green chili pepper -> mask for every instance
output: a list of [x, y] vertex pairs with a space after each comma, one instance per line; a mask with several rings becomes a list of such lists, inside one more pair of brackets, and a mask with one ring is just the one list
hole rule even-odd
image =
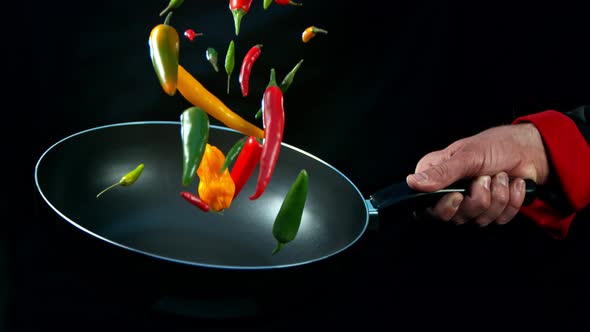
[[236, 142], [228, 152], [226, 156], [225, 160], [221, 168], [220, 173], [221, 173], [233, 163], [243, 148], [248, 137], [247, 135]]
[[168, 5], [160, 14], [160, 16], [162, 16], [171, 10], [180, 7], [184, 1], [185, 0], [170, 0]]
[[219, 71], [218, 64], [218, 54], [216, 50], [214, 48], [210, 47], [206, 50], [206, 56], [207, 60], [211, 63], [215, 71], [217, 72]]
[[266, 10], [271, 4], [274, 1], [272, 0], [264, 0], [263, 4], [263, 8]]
[[235, 66], [235, 45], [233, 40], [231, 40], [229, 45], [228, 48], [225, 59], [225, 69], [228, 77], [227, 78], [227, 94], [229, 94], [230, 86], [230, 78]]
[[272, 253], [273, 255], [277, 253], [288, 243], [294, 240], [299, 229], [305, 204], [307, 198], [308, 186], [308, 177], [307, 170], [302, 169], [296, 179], [291, 186], [279, 210], [274, 222], [272, 232], [274, 237], [277, 241], [277, 245]]
[[[279, 86], [283, 94], [288, 90], [292, 83], [294, 79], [295, 75], [299, 69], [303, 61], [303, 59], [302, 58], [295, 66], [284, 78]], [[255, 116], [256, 120], [260, 118], [262, 114], [262, 106], [258, 111]]]
[[185, 110], [181, 115], [181, 133], [183, 152], [183, 169], [182, 182], [184, 186], [188, 186], [196, 176], [196, 172], [203, 157], [209, 136], [209, 119], [207, 114], [199, 107], [193, 106]]
[[149, 36], [150, 57], [160, 83], [166, 94], [172, 96], [176, 93], [178, 76], [179, 52], [179, 36], [177, 30], [169, 24], [172, 12], [167, 15], [164, 23], [159, 24], [152, 29]]
[[143, 163], [138, 165], [135, 169], [126, 174], [117, 182], [113, 184], [106, 188], [96, 195], [97, 198], [107, 191], [115, 187], [120, 185], [123, 186], [129, 186], [134, 183], [135, 183], [141, 174], [144, 168], [144, 164]]

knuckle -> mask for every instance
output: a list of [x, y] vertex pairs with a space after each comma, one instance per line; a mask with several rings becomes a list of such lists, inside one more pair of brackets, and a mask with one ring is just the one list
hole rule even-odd
[[447, 176], [449, 169], [448, 170], [448, 165], [445, 163], [441, 163], [432, 167], [432, 171], [437, 178], [444, 178]]
[[480, 154], [472, 150], [468, 149], [465, 149], [461, 151], [462, 156], [462, 160], [464, 160], [463, 166], [466, 176], [475, 176], [479, 170], [481, 162], [481, 158]]

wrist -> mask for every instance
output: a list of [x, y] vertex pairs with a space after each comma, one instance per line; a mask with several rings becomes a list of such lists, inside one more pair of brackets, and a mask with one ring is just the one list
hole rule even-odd
[[545, 144], [539, 131], [533, 123], [521, 123], [514, 126], [521, 126], [524, 133], [524, 139], [523, 153], [525, 154], [523, 158], [530, 166], [532, 168], [531, 172], [532, 178], [538, 185], [546, 185], [549, 181], [551, 172]]

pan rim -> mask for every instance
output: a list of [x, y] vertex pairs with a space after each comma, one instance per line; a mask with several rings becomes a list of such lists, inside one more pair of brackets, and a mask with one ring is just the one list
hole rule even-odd
[[[78, 136], [94, 131], [109, 128], [125, 126], [146, 125], [181, 125], [181, 121], [134, 121], [130, 122], [123, 122], [103, 125], [86, 129], [64, 137], [48, 147], [41, 155], [38, 159], [35, 165], [34, 178], [37, 191], [41, 196], [46, 204], [60, 217], [75, 227], [87, 234], [93, 237], [125, 250], [169, 262], [199, 267], [229, 270], [263, 270], [282, 269], [311, 264], [328, 258], [336, 255], [346, 250], [357, 242], [364, 234], [368, 227], [370, 210], [367, 204], [367, 200], [363, 195], [355, 184], [344, 174], [336, 168], [320, 158], [306, 151], [284, 142], [280, 144], [286, 147], [313, 159], [318, 162], [331, 169], [348, 182], [359, 196], [363, 204], [365, 212], [365, 220], [362, 228], [357, 237], [341, 248], [323, 256], [303, 261], [293, 263], [276, 265], [243, 266], [237, 265], [226, 265], [202, 263], [163, 256], [134, 248], [109, 239], [85, 228], [67, 216], [54, 206], [44, 194], [40, 184], [38, 174], [39, 168], [45, 156], [52, 150], [64, 142]], [[213, 129], [238, 133], [238, 131], [231, 128], [218, 125], [209, 125]]]

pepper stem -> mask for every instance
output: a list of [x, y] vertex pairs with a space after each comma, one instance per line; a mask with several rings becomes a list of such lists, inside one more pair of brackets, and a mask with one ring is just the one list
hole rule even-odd
[[120, 182], [116, 182], [118, 183], [115, 183], [106, 188], [96, 195], [96, 198], [100, 198], [98, 197], [100, 196], [107, 191], [117, 186], [123, 184]]
[[243, 17], [246, 13], [243, 9], [235, 9], [233, 10], [232, 11], [233, 17], [234, 19], [235, 31], [236, 37], [239, 33], [240, 29], [240, 24]]
[[277, 242], [277, 246], [275, 248], [272, 252], [272, 255], [274, 255], [280, 251], [281, 250], [282, 250], [285, 245], [285, 243], [281, 242]]
[[320, 28], [314, 27], [312, 27], [312, 32], [316, 34], [319, 33], [326, 34], [329, 32], [325, 30]]
[[277, 86], [276, 79], [276, 73], [274, 68], [271, 68], [270, 77], [269, 84], [268, 82], [268, 87], [273, 86]]
[[159, 16], [163, 16], [165, 14], [170, 10], [173, 8], [171, 2], [159, 15]]
[[227, 94], [231, 93], [230, 92], [230, 80], [231, 74], [228, 74], [227, 81]]
[[298, 6], [303, 6], [303, 3], [291, 1], [289, 1], [290, 6], [291, 5]]
[[173, 13], [174, 12], [169, 12], [164, 21], [165, 26], [166, 25], [170, 25], [170, 20]]

